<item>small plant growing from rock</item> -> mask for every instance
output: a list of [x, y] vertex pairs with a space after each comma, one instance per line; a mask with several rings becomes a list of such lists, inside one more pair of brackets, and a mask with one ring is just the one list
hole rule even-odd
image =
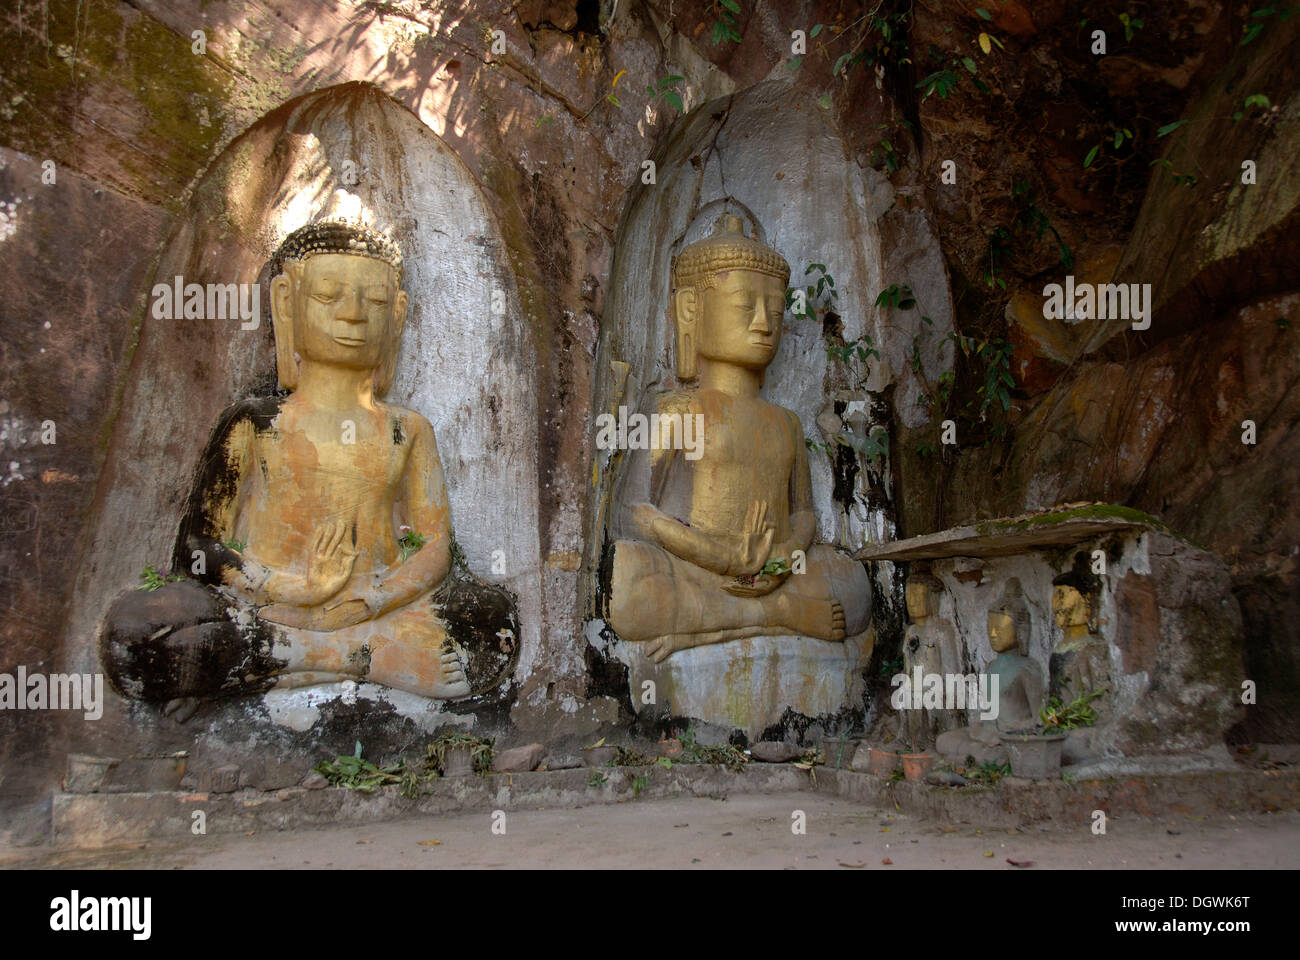
[[398, 530], [403, 534], [397, 542], [401, 553], [401, 561], [405, 562], [409, 557], [420, 550], [427, 543], [427, 538], [407, 526], [401, 525]]
[[186, 579], [182, 576], [173, 574], [160, 574], [152, 564], [145, 567], [140, 576], [142, 583], [137, 589], [152, 592], [158, 589], [168, 582], [176, 582]]

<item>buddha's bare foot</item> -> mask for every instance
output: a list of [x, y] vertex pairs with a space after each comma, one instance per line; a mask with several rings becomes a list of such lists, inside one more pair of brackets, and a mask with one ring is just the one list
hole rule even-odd
[[831, 641], [843, 641], [846, 635], [844, 610], [839, 600], [828, 598], [818, 598], [785, 593], [782, 597], [782, 624], [793, 632]]
[[466, 665], [464, 656], [457, 645], [449, 641], [444, 646], [440, 655], [440, 676], [429, 695], [436, 699], [455, 699], [469, 695], [471, 688], [466, 676]]
[[758, 625], [688, 634], [675, 634], [663, 636], [646, 641], [643, 650], [646, 656], [656, 663], [660, 663], [676, 652], [689, 648], [757, 636], [772, 632], [769, 627]]

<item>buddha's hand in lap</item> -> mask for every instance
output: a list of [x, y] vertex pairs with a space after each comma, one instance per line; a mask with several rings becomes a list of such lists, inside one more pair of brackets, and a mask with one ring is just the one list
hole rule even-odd
[[758, 574], [748, 581], [744, 578], [737, 578], [725, 584], [722, 588], [728, 593], [738, 597], [757, 597], [770, 593], [784, 583], [790, 572], [789, 570], [776, 574]]

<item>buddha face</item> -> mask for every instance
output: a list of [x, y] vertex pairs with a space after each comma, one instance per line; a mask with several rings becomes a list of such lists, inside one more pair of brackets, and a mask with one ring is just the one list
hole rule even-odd
[[717, 274], [714, 285], [700, 292], [690, 291], [698, 300], [699, 315], [696, 352], [700, 358], [757, 370], [766, 368], [775, 355], [781, 336], [781, 322], [785, 305], [785, 290], [780, 278], [748, 270], [736, 269]]
[[905, 590], [907, 608], [909, 617], [914, 622], [922, 622], [934, 614], [937, 606], [937, 593], [931, 584], [922, 579], [908, 581]]
[[998, 653], [1003, 653], [1017, 649], [1017, 640], [1014, 620], [1010, 614], [997, 611], [989, 611], [987, 621], [988, 633], [991, 645], [994, 651]]
[[300, 265], [290, 265], [289, 273], [297, 278], [291, 290], [273, 287], [273, 309], [288, 309], [291, 316], [295, 351], [305, 360], [357, 369], [376, 369], [395, 349], [407, 309], [407, 295], [398, 288], [398, 272], [386, 262], [370, 257], [350, 254], [324, 253], [310, 256]]
[[1053, 587], [1052, 602], [1055, 624], [1062, 629], [1074, 627], [1086, 627], [1088, 623], [1088, 610], [1086, 600], [1077, 589], [1063, 584]]

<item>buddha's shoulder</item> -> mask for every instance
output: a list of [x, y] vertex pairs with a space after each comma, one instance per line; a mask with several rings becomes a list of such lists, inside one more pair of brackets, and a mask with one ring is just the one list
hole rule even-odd
[[402, 443], [405, 439], [423, 435], [433, 437], [433, 427], [423, 415], [414, 410], [395, 404], [380, 402], [376, 405], [386, 415], [391, 427], [395, 443]]
[[654, 399], [653, 411], [662, 415], [682, 414], [702, 412], [703, 406], [700, 391], [693, 389], [669, 391], [660, 394]]
[[217, 433], [226, 433], [239, 428], [251, 427], [259, 431], [271, 429], [285, 402], [289, 398], [286, 394], [241, 399], [224, 409], [218, 421]]

